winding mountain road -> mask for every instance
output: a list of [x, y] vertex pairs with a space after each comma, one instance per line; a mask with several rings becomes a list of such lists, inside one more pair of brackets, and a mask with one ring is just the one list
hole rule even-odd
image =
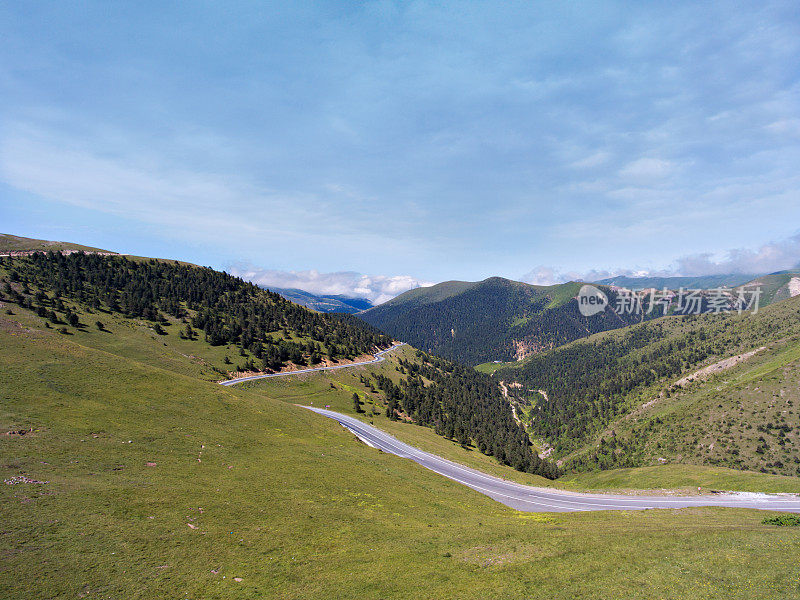
[[[800, 513], [800, 496], [788, 494], [764, 494], [733, 492], [695, 496], [626, 496], [606, 494], [573, 492], [523, 485], [492, 476], [447, 460], [404, 443], [384, 432], [353, 417], [321, 408], [298, 405], [335, 420], [369, 446], [411, 460], [432, 471], [484, 494], [501, 503], [517, 510], [531, 512], [571, 512], [601, 510], [637, 510], [710, 506], [757, 509]], [[406, 344], [399, 343], [375, 354], [374, 360], [245, 377], [219, 382], [226, 386], [259, 379], [289, 376], [375, 364], [385, 360], [384, 355]]]
[[219, 382], [221, 385], [228, 386], [244, 382], [267, 378], [282, 377], [324, 371], [342, 369], [378, 363], [385, 360], [384, 356], [388, 353], [406, 344], [401, 342], [374, 354], [374, 360], [350, 363], [338, 365], [312, 368], [290, 371], [267, 374], [262, 374], [223, 381]]
[[637, 510], [710, 506], [744, 508], [793, 512], [800, 512], [800, 496], [795, 495], [742, 493], [733, 492], [695, 496], [624, 496], [607, 494], [571, 492], [523, 485], [504, 480], [452, 462], [404, 443], [390, 435], [353, 417], [332, 411], [314, 407], [302, 406], [321, 415], [334, 419], [368, 445], [398, 456], [411, 459], [426, 468], [484, 494], [499, 502], [517, 510], [531, 512], [567, 512], [605, 510]]

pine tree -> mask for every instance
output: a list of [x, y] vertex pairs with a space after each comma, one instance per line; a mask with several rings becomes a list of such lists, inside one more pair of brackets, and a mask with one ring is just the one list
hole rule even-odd
[[354, 392], [352, 398], [355, 412], [358, 413], [363, 413], [364, 411], [358, 393]]

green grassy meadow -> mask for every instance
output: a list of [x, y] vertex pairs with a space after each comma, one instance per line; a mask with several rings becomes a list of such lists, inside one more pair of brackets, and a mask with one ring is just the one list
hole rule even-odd
[[[765, 525], [759, 511], [711, 509], [541, 515], [517, 512], [407, 461], [367, 447], [334, 422], [292, 404], [315, 401], [352, 412], [351, 395], [359, 389], [358, 368], [325, 375], [226, 388], [200, 378], [207, 367], [143, 328], [124, 328], [109, 321], [110, 335], [88, 329], [68, 336], [38, 327], [32, 314], [2, 314], [0, 320], [0, 469], [3, 481], [22, 476], [38, 482], [0, 485], [2, 545], [0, 597], [7, 598], [609, 598], [795, 598], [800, 592], [800, 529]], [[465, 450], [414, 424], [391, 423], [395, 434], [418, 445], [496, 473], [515, 473], [477, 452]], [[373, 366], [391, 374], [392, 360]], [[390, 421], [372, 417], [383, 427]]]

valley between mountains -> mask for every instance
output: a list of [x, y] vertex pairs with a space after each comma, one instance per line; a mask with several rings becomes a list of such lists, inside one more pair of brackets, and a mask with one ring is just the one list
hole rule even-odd
[[[797, 597], [799, 529], [764, 523], [765, 518], [797, 510], [800, 297], [777, 298], [755, 315], [666, 316], [578, 333], [580, 322], [569, 317], [573, 288], [537, 293], [501, 281], [488, 284], [497, 293], [508, 288], [531, 308], [510, 327], [547, 327], [551, 341], [520, 360], [471, 366], [483, 356], [464, 345], [467, 358], [436, 355], [353, 315], [316, 313], [225, 273], [170, 260], [115, 255], [15, 237], [14, 252], [37, 252], [0, 258], [0, 384], [3, 533], [3, 597], [274, 598], [366, 597], [473, 598], [627, 597], [633, 585], [641, 598], [708, 598], [708, 589], [728, 598]], [[458, 303], [459, 310], [490, 295], [481, 289]], [[449, 327], [458, 332], [490, 327], [480, 322]], [[431, 319], [446, 323], [435, 305], [426, 305]]]

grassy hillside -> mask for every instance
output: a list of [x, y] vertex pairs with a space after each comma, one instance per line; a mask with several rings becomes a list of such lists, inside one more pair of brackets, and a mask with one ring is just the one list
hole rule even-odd
[[[66, 313], [59, 313], [62, 322], [53, 325], [49, 317], [40, 317], [33, 308], [23, 308], [7, 300], [1, 308], [4, 316], [25, 331], [38, 331], [151, 366], [201, 380], [216, 381], [225, 377], [231, 369], [241, 369], [241, 363], [256, 362], [256, 356], [234, 343], [212, 346], [199, 334], [189, 338], [183, 334], [184, 326], [179, 319], [169, 316], [160, 333], [155, 332], [156, 321], [129, 317], [122, 313], [90, 308], [79, 303], [66, 302], [62, 309], [76, 314], [79, 325], [73, 328], [64, 321]], [[500, 463], [493, 457], [479, 451], [473, 439], [462, 443], [435, 434], [433, 426], [421, 427], [411, 422], [400, 406], [399, 419], [390, 419], [387, 414], [387, 394], [375, 387], [379, 377], [392, 380], [401, 389], [409, 374], [403, 364], [419, 363], [421, 353], [410, 347], [406, 346], [390, 355], [384, 363], [347, 370], [304, 375], [295, 379], [273, 379], [245, 384], [254, 388], [267, 391], [270, 397], [306, 404], [315, 402], [329, 404], [336, 409], [369, 420], [415, 445], [503, 477], [538, 485], [554, 485], [548, 479], [520, 472]], [[22, 265], [25, 261], [19, 259], [0, 267], [0, 280], [10, 272], [12, 265]], [[354, 392], [360, 396], [363, 412], [355, 414], [352, 396]], [[289, 341], [304, 341], [299, 335], [289, 335]], [[736, 488], [758, 490], [761, 481], [747, 488]], [[103, 329], [92, 324], [102, 318]], [[30, 295], [35, 297], [36, 288], [32, 285]], [[19, 281], [12, 286], [21, 289]]]
[[[494, 378], [521, 386], [513, 389], [521, 413], [529, 419], [530, 428], [568, 468], [580, 470], [671, 463], [715, 465], [787, 475], [800, 474], [796, 421], [800, 362], [800, 299], [793, 298], [767, 307], [755, 315], [705, 315], [697, 317], [666, 317], [618, 331], [607, 332], [573, 343], [514, 365], [493, 365]], [[721, 360], [758, 349], [754, 355], [728, 361], [732, 365], [718, 364]], [[718, 365], [707, 374], [696, 374], [709, 365]]]
[[49, 251], [73, 251], [96, 252], [106, 252], [108, 251], [97, 248], [66, 242], [51, 241], [22, 237], [9, 234], [0, 234], [0, 254], [12, 252]]
[[475, 282], [457, 281], [453, 280], [440, 283], [432, 286], [420, 287], [412, 289], [380, 305], [385, 308], [396, 307], [423, 306], [423, 305], [436, 303], [465, 292], [475, 287], [480, 282]]
[[794, 295], [800, 294], [800, 272], [792, 271], [788, 271], [761, 276], [749, 282], [748, 285], [760, 287], [762, 291], [761, 302], [763, 306], [792, 297]]
[[[800, 547], [800, 530], [762, 525], [763, 515], [755, 511], [709, 509], [549, 515], [521, 514], [407, 461], [364, 446], [334, 422], [270, 397], [270, 390], [225, 388], [189, 375], [197, 367], [188, 356], [165, 369], [154, 356], [149, 362], [131, 357], [159, 344], [140, 329], [130, 329], [127, 338], [141, 337], [139, 350], [94, 347], [104, 339], [92, 331], [66, 336], [22, 320], [21, 314], [0, 313], [0, 418], [3, 431], [25, 432], [0, 437], [0, 470], [5, 481], [41, 481], [0, 486], [4, 544], [0, 575], [0, 597], [246, 598], [380, 597], [385, 598], [558, 598], [709, 598], [795, 597], [800, 579], [795, 557]], [[312, 391], [297, 387], [298, 399]], [[333, 390], [345, 400], [350, 390]], [[287, 394], [295, 384], [284, 379]]]
[[[552, 286], [535, 286], [496, 277], [480, 282], [449, 282], [406, 292], [391, 301], [358, 314], [360, 318], [395, 337], [429, 352], [470, 365], [497, 360], [514, 360], [561, 345], [593, 333], [621, 327], [643, 320], [641, 315], [617, 314], [610, 310], [590, 318], [582, 316], [574, 299], [582, 284], [574, 282]], [[612, 303], [616, 297], [615, 292], [605, 288]]]
[[[486, 378], [461, 377], [460, 371], [467, 368], [450, 365], [458, 370], [450, 371], [446, 363], [407, 346], [387, 356], [383, 363], [339, 371], [307, 374], [291, 379], [264, 379], [240, 384], [247, 387], [265, 391], [272, 397], [304, 405], [327, 406], [379, 425], [391, 433], [397, 432], [410, 443], [447, 456], [466, 457], [470, 464], [505, 477], [509, 477], [528, 482], [541, 482], [554, 479], [558, 473], [552, 464], [539, 459], [524, 430], [515, 423], [509, 405], [498, 392], [486, 388]], [[413, 384], [416, 369], [432, 375], [422, 379], [432, 398], [441, 398], [442, 408], [451, 418], [431, 417], [425, 413], [438, 410], [421, 395], [416, 396], [416, 410], [410, 410], [409, 403], [419, 391]], [[465, 395], [465, 389], [481, 389], [480, 401], [477, 405]], [[438, 364], [443, 371], [432, 374], [432, 364]], [[354, 395], [359, 397], [359, 409], [355, 408]]]
[[800, 394], [800, 340], [795, 338], [776, 343], [739, 366], [704, 381], [676, 389], [667, 397], [658, 398], [653, 404], [614, 424], [615, 442], [634, 464], [652, 464], [658, 462], [690, 462], [775, 473], [800, 475], [800, 429], [797, 425]]

